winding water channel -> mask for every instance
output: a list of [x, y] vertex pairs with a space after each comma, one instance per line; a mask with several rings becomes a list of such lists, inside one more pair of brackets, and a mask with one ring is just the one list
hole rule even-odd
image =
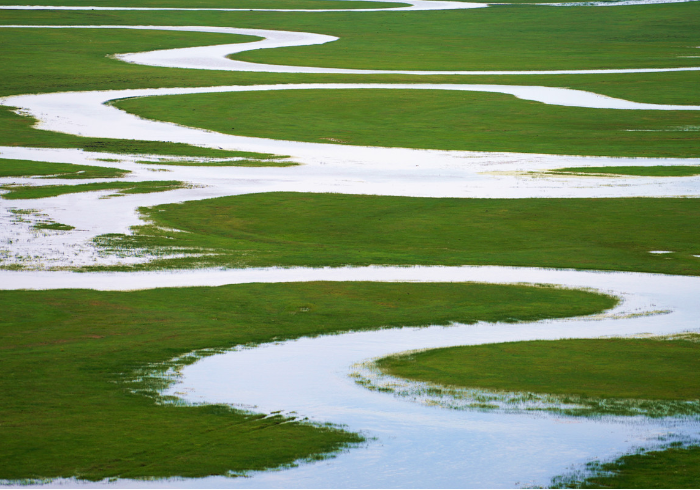
[[[303, 84], [76, 92], [6, 97], [0, 101], [38, 119], [37, 128], [85, 136], [179, 142], [216, 148], [288, 155], [301, 166], [284, 168], [178, 167], [137, 163], [133, 157], [75, 150], [0, 147], [0, 157], [115, 167], [133, 171], [124, 181], [162, 180], [159, 169], [170, 170], [166, 177], [194, 184], [193, 188], [105, 200], [100, 192], [23, 201], [21, 205], [77, 228], [72, 232], [36, 233], [11, 218], [16, 204], [0, 199], [0, 226], [13, 236], [9, 257], [39, 257], [23, 271], [0, 271], [0, 289], [84, 288], [118, 290], [271, 282], [332, 281], [379, 281], [529, 283], [593, 289], [620, 297], [619, 307], [595, 317], [528, 323], [392, 329], [302, 339], [213, 355], [185, 368], [169, 392], [194, 403], [225, 403], [262, 413], [278, 412], [339, 424], [367, 435], [369, 442], [326, 461], [236, 479], [217, 477], [194, 480], [87, 482], [56, 480], [46, 485], [145, 487], [505, 487], [548, 484], [552, 477], [597, 458], [608, 459], [639, 447], [700, 436], [700, 427], [694, 419], [650, 419], [642, 417], [579, 418], [514, 410], [466, 411], [431, 407], [360, 387], [351, 378], [354, 363], [411, 349], [535, 339], [586, 338], [613, 335], [666, 334], [698, 329], [700, 278], [651, 274], [496, 267], [376, 267], [325, 269], [308, 268], [174, 271], [139, 273], [77, 273], [44, 269], [124, 262], [97, 253], [89, 240], [103, 233], [128, 233], [130, 227], [141, 223], [137, 207], [248, 193], [284, 191], [435, 197], [700, 197], [700, 177], [666, 178], [541, 176], [541, 172], [562, 167], [641, 165], [700, 165], [700, 159], [636, 159], [357, 147], [234, 136], [143, 119], [105, 104], [121, 98], [201, 93], [283, 90], [396, 89], [497, 92], [547, 104], [626, 110], [700, 110], [700, 106], [676, 106], [638, 103], [581, 91], [547, 87], [458, 84]], [[448, 72], [357, 70], [266, 65], [231, 60], [225, 56], [250, 50], [327, 43], [338, 38], [310, 33], [215, 27], [141, 26], [0, 26], [6, 28], [158, 29], [239, 34], [265, 38], [256, 42], [116, 55], [122, 61], [163, 67], [290, 73], [502, 74], [632, 73], [700, 70], [696, 67], [676, 68], [548, 71]], [[407, 7], [376, 10], [423, 10], [483, 7], [487, 4], [411, 1]], [[50, 184], [30, 179], [11, 179], [17, 183]], [[56, 7], [31, 6], [2, 8], [47, 9]], [[52, 179], [51, 184], [75, 182]], [[59, 7], [74, 10], [98, 7]]]

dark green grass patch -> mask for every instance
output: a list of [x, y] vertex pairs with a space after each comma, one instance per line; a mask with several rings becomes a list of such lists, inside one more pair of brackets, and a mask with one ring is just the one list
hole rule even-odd
[[199, 349], [215, 349], [345, 331], [394, 326], [440, 324], [514, 319], [530, 320], [588, 314], [612, 307], [615, 299], [583, 291], [480, 284], [305, 283], [299, 284], [257, 284], [204, 288], [161, 289], [131, 292], [101, 292], [82, 290], [38, 291], [0, 291], [0, 441], [0, 479], [15, 479], [76, 476], [85, 479], [183, 476], [196, 477], [270, 468], [337, 449], [362, 438], [335, 429], [314, 427], [279, 417], [266, 418], [242, 413], [220, 406], [188, 407], [155, 404], [154, 399], [131, 392], [148, 388], [142, 383], [123, 383], [136, 378], [145, 367]]
[[131, 172], [115, 168], [90, 166], [61, 163], [44, 162], [25, 160], [0, 159], [0, 177], [24, 177], [41, 176], [47, 178], [76, 179], [111, 178], [117, 178], [122, 177]]
[[412, 90], [363, 90], [306, 90], [184, 95], [129, 99], [117, 102], [118, 107], [144, 117], [238, 135], [324, 143], [333, 142], [352, 145], [463, 150], [618, 156], [674, 157], [697, 157], [700, 153], [700, 111], [657, 111], [611, 110], [565, 107], [521, 100], [509, 95], [488, 93]]
[[184, 183], [177, 181], [146, 181], [144, 182], [110, 182], [73, 185], [31, 186], [19, 185], [20, 186], [11, 185], [1, 186], [0, 189], [10, 191], [2, 194], [1, 197], [7, 199], [34, 199], [54, 197], [66, 194], [85, 192], [108, 190], [114, 190], [118, 191], [115, 195], [161, 192], [177, 189], [185, 187]]
[[[201, 248], [214, 249], [219, 255], [203, 258], [156, 262], [145, 267], [174, 267], [212, 265], [241, 266], [328, 266], [384, 264], [397, 265], [508, 265], [654, 272], [697, 275], [700, 271], [700, 242], [700, 200], [694, 199], [449, 199], [294, 193], [264, 193], [158, 206], [143, 210], [145, 217], [157, 226], [138, 228], [135, 236], [110, 236], [100, 240], [116, 247], [143, 246], [191, 248], [195, 252]], [[159, 231], [158, 226], [189, 233]], [[672, 254], [649, 254], [656, 250], [670, 250]]]
[[700, 166], [620, 166], [618, 167], [572, 167], [559, 169], [547, 172], [553, 174], [590, 174], [638, 176], [661, 177], [680, 177], [700, 175]]
[[700, 400], [700, 378], [691, 374], [700, 370], [700, 343], [686, 340], [667, 341], [636, 339], [595, 339], [591, 340], [531, 341], [436, 349], [403, 356], [389, 357], [378, 361], [378, 366], [384, 371], [395, 376], [444, 385], [504, 391], [532, 392], [593, 398], [617, 398], [655, 400]]
[[72, 226], [60, 223], [50, 221], [48, 222], [44, 222], [36, 224], [33, 228], [38, 229], [52, 230], [61, 231], [69, 231], [75, 228]]
[[616, 488], [625, 489], [648, 488], [687, 488], [692, 489], [697, 488], [700, 481], [700, 447], [696, 446], [684, 447], [677, 446], [662, 450], [638, 453], [624, 456], [615, 461], [608, 463], [589, 465], [596, 475], [582, 480], [565, 476], [554, 480], [554, 488]]
[[215, 160], [197, 161], [176, 161], [172, 160], [154, 161], [138, 161], [135, 163], [157, 165], [187, 166], [216, 167], [287, 167], [300, 165], [296, 162], [273, 159], [243, 159], [231, 161], [232, 160], [219, 161]]

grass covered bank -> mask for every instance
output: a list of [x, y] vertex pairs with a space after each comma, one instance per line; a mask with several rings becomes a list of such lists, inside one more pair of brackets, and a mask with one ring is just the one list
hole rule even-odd
[[125, 170], [114, 168], [82, 165], [24, 160], [0, 159], [0, 178], [11, 177], [30, 177], [39, 176], [45, 178], [76, 179], [111, 178], [120, 178], [131, 172]]
[[54, 197], [66, 194], [110, 190], [117, 191], [112, 195], [117, 196], [127, 194], [134, 194], [162, 192], [184, 188], [188, 185], [178, 181], [145, 181], [141, 182], [110, 182], [70, 185], [28, 186], [24, 185], [14, 186], [10, 185], [0, 186], [0, 190], [6, 190], [7, 192], [0, 195], [3, 199], [37, 199]]
[[505, 391], [531, 392], [594, 398], [629, 398], [649, 400], [700, 400], [700, 380], [690, 374], [700, 370], [700, 343], [687, 340], [666, 341], [639, 339], [581, 339], [572, 340], [516, 342], [436, 349], [403, 356], [388, 357], [376, 362], [380, 369], [394, 376], [444, 385]]
[[584, 480], [578, 478], [565, 476], [554, 480], [552, 488], [616, 488], [621, 489], [644, 488], [685, 488], [692, 489], [697, 488], [700, 480], [700, 447], [696, 446], [689, 447], [673, 447], [663, 450], [627, 455], [609, 463], [589, 465], [596, 475]]
[[[700, 367], [700, 334], [688, 334], [656, 339], [591, 339], [515, 342], [436, 349], [385, 358], [376, 362], [376, 367], [388, 375], [441, 385], [446, 389], [475, 388], [494, 392], [510, 392], [554, 395], [559, 401], [590, 406], [581, 410], [581, 414], [609, 413], [615, 406], [624, 415], [626, 402], [636, 409], [659, 410], [656, 416], [672, 415], [674, 410], [687, 410], [687, 402], [700, 400], [700, 384], [694, 375]], [[675, 443], [661, 450], [629, 454], [608, 463], [590, 462], [585, 473], [566, 474], [552, 479], [551, 488], [696, 488], [700, 477], [700, 447], [683, 447]], [[697, 412], [684, 414], [697, 417]], [[636, 415], [633, 409], [628, 415]]]
[[114, 103], [117, 107], [146, 118], [167, 121], [229, 134], [321, 143], [336, 142], [353, 145], [460, 150], [640, 157], [696, 157], [700, 155], [700, 111], [649, 111], [593, 109], [558, 106], [523, 100], [504, 94], [419, 90], [305, 90], [165, 96], [129, 99]]
[[221, 348], [335, 332], [393, 326], [521, 319], [526, 320], [588, 314], [612, 307], [615, 299], [583, 291], [476, 284], [308, 283], [304, 284], [258, 284], [203, 288], [161, 289], [123, 293], [80, 290], [0, 292], [0, 350], [0, 404], [2, 416], [0, 427], [0, 479], [76, 476], [87, 479], [183, 476], [194, 477], [274, 467], [360, 441], [358, 436], [334, 429], [313, 427], [294, 421], [243, 414], [220, 406], [189, 407], [159, 406], [151, 399], [129, 391], [145, 387], [138, 383], [123, 384], [150, 363], [162, 362], [198, 348]]
[[700, 166], [694, 165], [686, 166], [630, 166], [608, 167], [574, 167], [557, 169], [547, 172], [554, 174], [587, 174], [613, 176], [617, 175], [622, 176], [661, 177], [683, 177], [700, 175]]
[[[418, 198], [296, 193], [268, 193], [229, 197], [153, 207], [142, 211], [154, 225], [137, 228], [135, 236], [103, 236], [99, 242], [109, 247], [181, 247], [185, 250], [213, 249], [219, 254], [201, 258], [154, 262], [145, 267], [181, 267], [225, 265], [233, 267], [262, 266], [423, 265], [502, 265], [633, 271], [700, 275], [700, 235], [697, 223], [700, 218], [700, 199], [633, 198], [613, 199], [478, 199]], [[656, 250], [674, 251], [669, 254], [649, 254]], [[158, 227], [188, 232], [164, 231]]]

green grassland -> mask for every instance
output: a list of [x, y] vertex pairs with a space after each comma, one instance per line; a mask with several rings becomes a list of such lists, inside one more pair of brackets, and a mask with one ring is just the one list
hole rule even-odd
[[3, 199], [36, 199], [60, 196], [60, 195], [94, 191], [113, 190], [118, 191], [113, 195], [135, 194], [161, 192], [183, 188], [187, 186], [183, 182], [175, 181], [145, 181], [141, 182], [108, 182], [72, 185], [52, 185], [46, 186], [10, 185], [0, 186], [0, 189], [10, 191], [0, 195]]
[[258, 284], [203, 288], [160, 289], [134, 292], [101, 292], [82, 290], [0, 292], [0, 350], [0, 405], [2, 409], [0, 432], [0, 479], [16, 479], [75, 476], [86, 479], [182, 476], [193, 477], [270, 468], [337, 449], [362, 438], [333, 428], [314, 427], [297, 421], [241, 413], [222, 406], [187, 407], [157, 404], [154, 399], [132, 392], [149, 388], [141, 383], [127, 383], [152, 363], [160, 363], [196, 349], [215, 349], [345, 331], [394, 326], [547, 318], [589, 314], [614, 306], [615, 299], [587, 292], [547, 288], [470, 284], [307, 283], [303, 284]]
[[[325, 67], [317, 52], [333, 61], [330, 66], [348, 68], [434, 70], [528, 70], [700, 66], [700, 59], [678, 57], [697, 55], [700, 38], [694, 21], [700, 9], [696, 2], [680, 4], [644, 6], [627, 9], [504, 7], [460, 11], [297, 14], [249, 12], [110, 12], [0, 11], [0, 22], [8, 24], [142, 25], [146, 16], [151, 25], [208, 25], [303, 31], [339, 36], [340, 40], [322, 45], [250, 51], [235, 56], [258, 62]], [[246, 73], [158, 68], [128, 64], [105, 57], [109, 54], [181, 47], [254, 41], [252, 37], [208, 33], [101, 30], [0, 29], [0, 39], [6, 48], [1, 56], [7, 72], [0, 82], [0, 94], [77, 90], [266, 83], [334, 82], [396, 82], [499, 83], [609, 89], [608, 95], [636, 98], [645, 94], [645, 102], [698, 103], [697, 73], [530, 76], [488, 76], [329, 75]], [[559, 48], [554, 54], [550, 49], [553, 37]], [[37, 76], [37, 66], [48, 76]], [[605, 63], [600, 57], [617, 56]]]
[[[276, 64], [367, 69], [418, 70], [546, 70], [698, 66], [700, 59], [678, 57], [696, 55], [700, 34], [697, 29], [698, 5], [692, 2], [684, 4], [643, 6], [620, 9], [590, 8], [546, 8], [535, 6], [502, 7], [455, 11], [389, 13], [383, 12], [360, 17], [356, 14], [324, 14], [322, 30], [318, 31], [320, 19], [301, 15], [270, 14], [263, 17], [239, 15], [245, 25], [316, 32], [338, 36], [340, 41], [323, 45], [254, 51], [234, 55], [235, 59]], [[343, 22], [352, 16], [354, 23]]]
[[563, 168], [548, 172], [552, 174], [582, 174], [605, 175], [635, 176], [652, 177], [682, 177], [700, 175], [700, 166], [621, 166], [617, 167], [575, 167]]
[[145, 0], [31, 0], [27, 1], [11, 0], [0, 0], [0, 5], [78, 6], [160, 8], [194, 8], [261, 9], [368, 9], [385, 8], [407, 6], [399, 2], [382, 4], [370, 2], [356, 1], [295, 0]]
[[[165, 405], [130, 390], [150, 387], [129, 381], [150, 363], [164, 362], [186, 352], [343, 331], [395, 326], [559, 317], [592, 313], [612, 306], [614, 299], [582, 292], [535, 288], [454, 284], [342, 284], [312, 283], [171, 289], [121, 293], [85, 291], [0, 292], [0, 441], [0, 478], [202, 476], [271, 468], [342, 449], [363, 439], [336, 428], [311, 426], [302, 421], [240, 413], [221, 406], [183, 407]], [[696, 199], [545, 199], [519, 200], [425, 199], [280, 193], [223, 198], [143, 210], [154, 225], [138, 229], [136, 237], [103, 237], [109, 246], [215, 248], [218, 256], [160, 261], [144, 267], [412, 264], [492, 264], [700, 274], [697, 221], [700, 209]], [[700, 31], [696, 28], [700, 2], [610, 9], [513, 6], [450, 12], [296, 13], [0, 11], [0, 24], [209, 25], [302, 31], [338, 36], [342, 39], [327, 45], [255, 51], [236, 55], [236, 59], [277, 64], [371, 69], [438, 70], [535, 70], [699, 66]], [[699, 125], [693, 113], [591, 111], [542, 105], [491, 94], [355, 93], [347, 104], [331, 100], [342, 93], [330, 92], [304, 104], [304, 93], [236, 94], [245, 115], [229, 126], [260, 134], [271, 108], [289, 120], [299, 109], [293, 124], [311, 127], [312, 133], [272, 126], [271, 137], [340, 139], [355, 144], [592, 154], [697, 156], [699, 132], [665, 130]], [[109, 54], [252, 41], [251, 37], [218, 34], [106, 30], [0, 29], [0, 96], [57, 91], [273, 83], [380, 82], [521, 84], [576, 88], [640, 102], [700, 105], [700, 72], [605, 75], [512, 76], [311, 75], [224, 72], [146, 67], [116, 61]], [[32, 129], [33, 120], [0, 107], [0, 145], [79, 148], [120, 153], [218, 157], [235, 156], [261, 160], [267, 157], [166, 143], [84, 138]], [[646, 480], [623, 480], [622, 486], [684, 486], [674, 472], [697, 467], [696, 453], [661, 453]], [[211, 7], [224, 6], [220, 0], [152, 0], [148, 3], [126, 0], [119, 5]], [[256, 0], [255, 7], [328, 8], [331, 2], [308, 0]], [[105, 0], [73, 0], [75, 5], [109, 5]], [[158, 114], [165, 120], [183, 116], [174, 108]], [[648, 465], [632, 456], [620, 468]], [[253, 2], [234, 0], [225, 6], [246, 8]], [[151, 109], [168, 100], [139, 100]], [[331, 4], [339, 8], [368, 6], [349, 2]], [[386, 130], [397, 118], [400, 111], [402, 128]], [[689, 356], [685, 353], [668, 361], [673, 367]], [[334, 104], [339, 115], [330, 117], [325, 104]], [[664, 131], [635, 133], [622, 130], [638, 128]], [[233, 117], [221, 110], [208, 108], [217, 117]], [[674, 250], [672, 254], [652, 255], [650, 250]], [[158, 231], [157, 225], [189, 232]], [[618, 389], [643, 389], [635, 383]]]
[[[313, 32], [341, 37], [339, 41], [317, 46], [293, 47], [236, 54], [235, 58], [249, 61], [288, 65], [401, 70], [543, 70], [599, 68], [650, 68], [684, 66], [700, 66], [700, 60], [680, 57], [697, 55], [699, 36], [696, 21], [699, 8], [695, 2], [676, 4], [641, 6], [619, 9], [591, 8], [545, 8], [537, 6], [496, 7], [480, 9], [422, 12], [331, 13], [221, 12], [148, 12], [149, 23], [180, 25], [213, 25]], [[143, 12], [65, 12], [3, 12], [8, 23], [36, 24], [40, 21], [55, 23], [87, 23], [101, 19], [101, 23], [138, 25], [143, 23]]]
[[436, 90], [364, 90], [306, 90], [165, 96], [129, 99], [114, 103], [117, 107], [150, 119], [164, 120], [230, 134], [322, 143], [332, 141], [351, 145], [561, 154], [650, 157], [700, 157], [700, 111], [660, 111], [608, 110], [555, 106], [517, 99], [511, 95], [469, 92], [451, 92]]
[[[315, 50], [328, 50], [338, 66], [349, 67], [353, 60], [364, 59], [377, 65], [364, 68], [438, 69], [435, 63], [451, 61], [441, 69], [505, 69], [566, 68], [549, 55], [546, 66], [516, 66], [541, 56], [540, 49], [550, 50], [551, 37], [575, 38], [576, 49], [586, 61], [618, 48], [625, 60], [610, 67], [689, 65], [700, 63], [697, 59], [677, 57], [696, 54], [689, 46], [700, 44], [696, 30], [689, 27], [700, 9], [697, 2], [626, 9], [563, 9], [535, 7], [497, 8], [442, 12], [292, 14], [288, 15], [274, 13], [148, 12], [149, 24], [223, 25], [300, 30], [338, 35], [342, 40], [321, 46], [290, 48], [309, 55], [301, 64], [316, 65]], [[697, 114], [673, 112], [600, 111], [549, 106], [492, 94], [438, 94], [427, 99], [428, 93], [406, 94], [405, 104], [395, 93], [352, 94], [352, 104], [337, 100], [342, 93], [312, 94], [320, 100], [305, 106], [303, 93], [238, 94], [236, 101], [249, 101], [249, 117], [236, 119], [236, 130], [276, 137], [304, 137], [299, 129], [258, 129], [273, 105], [285, 118], [296, 117], [293, 126], [316, 126], [319, 139], [331, 131], [352, 144], [374, 144], [437, 148], [504, 149], [563, 153], [697, 156], [698, 132], [673, 130], [697, 125]], [[224, 72], [159, 68], [128, 64], [107, 57], [115, 53], [251, 41], [252, 37], [203, 33], [103, 30], [0, 29], [1, 54], [4, 76], [0, 78], [0, 95], [53, 91], [269, 83], [332, 82], [410, 82], [522, 84], [571, 87], [642, 102], [685, 104], [700, 104], [700, 74], [692, 72], [610, 75], [500, 76], [310, 75]], [[165, 153], [185, 155], [216, 156], [217, 150], [199, 149], [183, 145], [84, 138], [31, 129], [32, 120], [1, 109], [0, 114], [0, 145], [80, 148], [127, 153]], [[0, 11], [0, 22], [16, 24], [143, 24], [144, 12], [102, 12]], [[393, 105], [412, 114], [380, 140], [374, 133], [394, 121], [396, 113], [377, 114], [376, 104]], [[415, 53], [415, 32], [425, 37], [421, 55]], [[285, 105], [304, 109], [304, 116], [285, 114]], [[257, 57], [274, 55], [277, 50], [264, 50], [244, 54]], [[589, 31], [594, 28], [615, 33], [614, 39]], [[504, 43], [516, 50], [535, 50], [530, 56], [504, 49]], [[328, 102], [343, 116], [327, 117]], [[623, 131], [636, 128], [665, 130], [639, 133]], [[441, 125], [429, 125], [430, 115], [441, 119]], [[651, 48], [668, 51], [667, 55], [657, 57]], [[259, 61], [292, 63], [285, 53], [284, 59]], [[456, 99], [461, 111], [447, 105]], [[577, 57], [562, 49], [568, 61]], [[583, 117], [579, 125], [566, 118]], [[449, 123], [460, 128], [450, 134]], [[575, 68], [591, 68], [582, 61]], [[545, 135], [559, 142], [545, 143]], [[423, 99], [413, 111], [409, 106]], [[375, 52], [364, 52], [371, 44]], [[268, 112], [254, 113], [254, 107]]]
[[436, 349], [402, 356], [387, 357], [377, 362], [381, 370], [395, 376], [444, 385], [504, 391], [532, 392], [593, 398], [615, 398], [657, 400], [700, 400], [700, 380], [688, 374], [700, 370], [700, 343], [688, 340], [663, 341], [640, 339], [571, 340], [516, 342]]
[[25, 177], [40, 176], [46, 178], [77, 179], [110, 178], [117, 178], [125, 176], [129, 171], [114, 168], [71, 164], [24, 160], [0, 159], [0, 178], [9, 177]]
[[[149, 116], [238, 134], [317, 141], [329, 137], [355, 144], [451, 149], [495, 150], [597, 155], [666, 156], [698, 156], [699, 132], [686, 130], [700, 125], [695, 112], [615, 111], [549, 106], [497, 94], [384, 91], [316, 92], [221, 94], [124, 101], [119, 104]], [[316, 53], [320, 50], [335, 61], [333, 66], [352, 67], [355, 59], [374, 63], [360, 68], [405, 69], [535, 69], [693, 65], [698, 59], [678, 57], [695, 55], [700, 38], [691, 26], [700, 9], [696, 2], [627, 9], [583, 9], [526, 7], [426, 13], [324, 14], [211, 13], [154, 12], [147, 14], [152, 24], [200, 24], [289, 29], [340, 35], [341, 40], [326, 45], [256, 51], [236, 56], [263, 62], [324, 66]], [[0, 37], [9, 48], [1, 55], [8, 72], [0, 81], [0, 94], [100, 89], [228, 84], [322, 82], [441, 82], [523, 84], [572, 87], [643, 102], [700, 104], [700, 73], [480, 77], [417, 77], [394, 75], [314, 75], [234, 73], [149, 67], [127, 64], [105, 56], [113, 53], [251, 41], [256, 38], [223, 34], [104, 30], [0, 29]], [[9, 11], [0, 13], [6, 23], [143, 24], [143, 12], [31, 12]], [[3, 112], [0, 116], [0, 144], [83, 147], [96, 141], [30, 129], [31, 120]], [[567, 62], [582, 58], [576, 66], [562, 66], [549, 52], [546, 66], [534, 66], [533, 61], [543, 59], [539, 49], [549, 50], [551, 36], [576, 45], [575, 50], [557, 50]], [[187, 101], [209, 103], [209, 110], [184, 111], [172, 105]], [[601, 66], [590, 64], [602, 53], [610, 57], [617, 48], [624, 59]], [[421, 36], [420, 53], [416, 53], [416, 32]], [[233, 126], [228, 111], [236, 111]], [[629, 129], [653, 130], [633, 133]], [[268, 117], [274, 108], [276, 118]]]
[[[157, 206], [143, 210], [145, 218], [154, 225], [137, 229], [135, 236], [105, 236], [100, 241], [109, 247], [181, 247], [195, 253], [202, 248], [217, 251], [217, 255], [192, 259], [179, 259], [154, 262], [146, 267], [188, 267], [224, 265], [234, 267], [267, 266], [330, 266], [383, 264], [390, 265], [496, 265], [553, 267], [654, 272], [696, 275], [700, 272], [700, 238], [700, 230], [695, 225], [700, 217], [700, 199], [649, 198], [611, 199], [445, 199], [291, 193], [264, 193]], [[654, 250], [671, 250], [672, 254], [649, 254]], [[181, 230], [188, 233], [166, 232], [158, 227]]]
[[700, 447], [696, 446], [689, 447], [672, 447], [665, 450], [646, 452], [624, 456], [615, 461], [609, 463], [590, 465], [595, 471], [595, 476], [581, 480], [576, 478], [555, 480], [553, 488], [618, 488], [622, 489], [639, 488], [697, 488], [700, 477], [698, 462], [700, 458]]

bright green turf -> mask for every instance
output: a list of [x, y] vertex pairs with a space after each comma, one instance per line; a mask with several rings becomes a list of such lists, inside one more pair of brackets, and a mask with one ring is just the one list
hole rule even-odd
[[[464, 264], [554, 267], [655, 272], [700, 275], [700, 259], [692, 256], [700, 253], [700, 230], [696, 225], [700, 216], [700, 199], [631, 199], [445, 199], [290, 193], [264, 193], [158, 206], [145, 210], [145, 216], [157, 226], [141, 228], [134, 237], [105, 237], [114, 247], [148, 246], [216, 249], [221, 255], [200, 258], [157, 262], [149, 267], [174, 267], [212, 265], [243, 266], [329, 266], [383, 264], [456, 265]], [[653, 250], [670, 250], [677, 253], [661, 255], [649, 254]], [[157, 227], [181, 230], [189, 233], [166, 232]]]
[[76, 179], [111, 178], [117, 178], [125, 176], [129, 171], [113, 168], [70, 164], [66, 163], [60, 163], [44, 162], [25, 160], [0, 159], [0, 177], [22, 177], [41, 176], [47, 178]]
[[577, 167], [563, 168], [548, 172], [558, 174], [607, 174], [620, 175], [662, 177], [680, 177], [700, 175], [700, 166], [621, 166], [619, 167]]
[[276, 64], [367, 69], [414, 70], [543, 70], [595, 68], [599, 69], [618, 68], [699, 66], [700, 59], [679, 57], [699, 55], [695, 46], [700, 45], [700, 33], [697, 28], [697, 18], [700, 8], [694, 1], [689, 3], [618, 8], [546, 8], [535, 6], [501, 7], [453, 11], [359, 14], [327, 14], [322, 19], [304, 15], [270, 14], [260, 17], [249, 14], [237, 15], [239, 25], [317, 32], [341, 37], [340, 41], [322, 45], [251, 51], [234, 55], [235, 59]]
[[700, 343], [686, 340], [666, 341], [634, 339], [596, 339], [588, 340], [533, 341], [456, 347], [430, 350], [409, 355], [383, 358], [377, 363], [381, 370], [395, 376], [444, 385], [505, 391], [517, 391], [577, 396], [589, 398], [626, 398], [650, 400], [700, 400], [700, 378], [688, 374], [700, 370]]
[[29, 5], [52, 6], [82, 6], [115, 7], [191, 8], [264, 9], [370, 9], [406, 6], [400, 2], [381, 4], [371, 2], [355, 1], [294, 0], [146, 0], [33, 0], [28, 1], [22, 0], [0, 0], [0, 5]]
[[[685, 104], [700, 104], [699, 73], [663, 73], [657, 74], [476, 77], [419, 77], [392, 75], [355, 76], [335, 75], [307, 75], [221, 72], [201, 70], [182, 70], [141, 66], [120, 62], [106, 56], [114, 53], [248, 41], [254, 38], [219, 34], [105, 30], [0, 29], [0, 41], [4, 48], [0, 56], [3, 73], [0, 77], [0, 95], [53, 91], [266, 83], [333, 82], [423, 82], [527, 84], [572, 87], [642, 102]], [[494, 22], [514, 22], [521, 17], [525, 26], [537, 12], [569, 12], [573, 22], [579, 16], [604, 11], [615, 17], [611, 9], [549, 9], [524, 7], [511, 9], [497, 8], [459, 12], [401, 13], [363, 15], [357, 14], [226, 14], [207, 12], [150, 12], [147, 20], [153, 24], [176, 24], [231, 25], [240, 27], [283, 28], [342, 35], [344, 40], [324, 46], [341, 44], [354, 36], [367, 40], [379, 36], [390, 36], [389, 45], [392, 51], [404, 51], [402, 56], [390, 56], [390, 60], [409, 57], [418, 69], [431, 69], [431, 56], [416, 56], [414, 48], [406, 44], [412, 33], [427, 26], [436, 29], [446, 29], [446, 38], [435, 39], [431, 52], [441, 53], [440, 59], [457, 59], [460, 68], [486, 69], [475, 60], [458, 60], [465, 56], [484, 56], [495, 60], [494, 53], [471, 47], [471, 31], [482, 37], [494, 36], [488, 28], [465, 31], [461, 24], [474, 21], [469, 15], [492, 12]], [[10, 113], [9, 109], [0, 108], [0, 145], [56, 147], [79, 147], [96, 151], [215, 156], [217, 151], [163, 143], [133, 142], [79, 137], [31, 129], [34, 120]], [[636, 12], [632, 20], [645, 29], [644, 44], [663, 45], [676, 37], [684, 47], [695, 34], [683, 34], [682, 23], [696, 15], [697, 3], [640, 7], [618, 11]], [[46, 12], [6, 11], [0, 13], [0, 20], [6, 23], [107, 24], [143, 24], [145, 13], [125, 12]], [[525, 36], [514, 44], [534, 46], [551, 45], [545, 29], [537, 35], [526, 27], [526, 32], [517, 29], [509, 31], [509, 36]], [[606, 45], [624, 48], [640, 37], [634, 33], [638, 26], [615, 31], [618, 40], [607, 39]], [[663, 34], [673, 19], [679, 19], [679, 31], [673, 36]], [[388, 60], [378, 52], [371, 57], [384, 65]], [[505, 69], [522, 57], [503, 60]], [[683, 146], [693, 145], [692, 132], [681, 136], [689, 139]], [[597, 53], [604, 51], [596, 44], [588, 47]], [[675, 58], [690, 64], [695, 63], [694, 58]], [[577, 20], [578, 29], [590, 29]], [[352, 58], [360, 55], [344, 48]], [[492, 26], [500, 37], [503, 29]], [[391, 26], [398, 23], [404, 26], [400, 30]], [[659, 20], [650, 21], [656, 12]], [[670, 126], [680, 126], [676, 120]], [[585, 43], [579, 46], [583, 53]]]
[[160, 192], [183, 188], [185, 184], [178, 181], [146, 181], [142, 182], [109, 182], [72, 185], [28, 186], [13, 186], [9, 185], [0, 187], [1, 189], [10, 191], [0, 195], [3, 199], [35, 199], [44, 198], [76, 193], [106, 190], [113, 190], [117, 191], [116, 195]]
[[515, 319], [528, 320], [586, 314], [609, 308], [616, 302], [613, 298], [587, 292], [556, 289], [474, 284], [301, 283], [297, 284], [258, 284], [203, 288], [160, 289], [134, 292], [101, 292], [82, 290], [0, 292], [0, 347], [3, 353], [0, 364], [0, 441], [0, 479], [80, 476], [84, 478], [167, 476], [199, 476], [273, 467], [341, 447], [345, 443], [359, 441], [358, 436], [326, 428], [320, 429], [297, 423], [281, 423], [283, 419], [248, 416], [221, 406], [191, 407], [157, 406], [151, 398], [132, 394], [130, 390], [147, 388], [141, 383], [125, 383], [151, 363], [163, 362], [196, 349], [221, 348], [335, 332], [393, 326], [438, 324]]
[[[684, 4], [644, 6], [627, 9], [580, 8], [504, 7], [441, 12], [332, 13], [318, 14], [187, 12], [88, 12], [4, 11], [0, 17], [6, 24], [143, 24], [145, 14], [152, 25], [208, 25], [296, 30], [340, 36], [341, 40], [323, 45], [249, 52], [236, 56], [277, 57], [268, 62], [320, 66], [319, 51], [333, 66], [382, 69], [454, 70], [590, 68], [615, 68], [641, 66], [700, 66], [700, 59], [679, 57], [696, 55], [700, 39], [693, 21], [700, 9], [695, 1]], [[672, 100], [676, 103], [699, 103], [698, 73], [599, 75], [453, 77], [421, 77], [402, 75], [374, 75], [370, 76], [244, 73], [170, 69], [127, 64], [104, 56], [109, 54], [168, 48], [248, 41], [254, 38], [219, 34], [100, 30], [0, 29], [0, 41], [6, 49], [0, 54], [5, 76], [0, 77], [0, 94], [93, 89], [265, 83], [367, 81], [399, 82], [508, 83], [599, 89], [606, 93], [650, 102]], [[550, 49], [553, 36], [561, 44], [555, 53]], [[37, 66], [41, 66], [42, 77], [36, 76]]]
[[590, 465], [597, 475], [583, 480], [564, 477], [560, 480], [555, 479], [553, 488], [616, 488], [625, 489], [648, 488], [685, 488], [696, 489], [700, 480], [700, 447], [696, 446], [689, 447], [671, 447], [667, 449], [623, 456], [617, 460], [609, 463]]
[[700, 111], [659, 111], [607, 110], [554, 106], [520, 99], [504, 94], [415, 90], [295, 90], [287, 92], [282, 91], [166, 96], [123, 100], [116, 103], [117, 107], [144, 117], [238, 135], [316, 142], [337, 142], [354, 145], [489, 151], [620, 156], [665, 157], [700, 157]]

